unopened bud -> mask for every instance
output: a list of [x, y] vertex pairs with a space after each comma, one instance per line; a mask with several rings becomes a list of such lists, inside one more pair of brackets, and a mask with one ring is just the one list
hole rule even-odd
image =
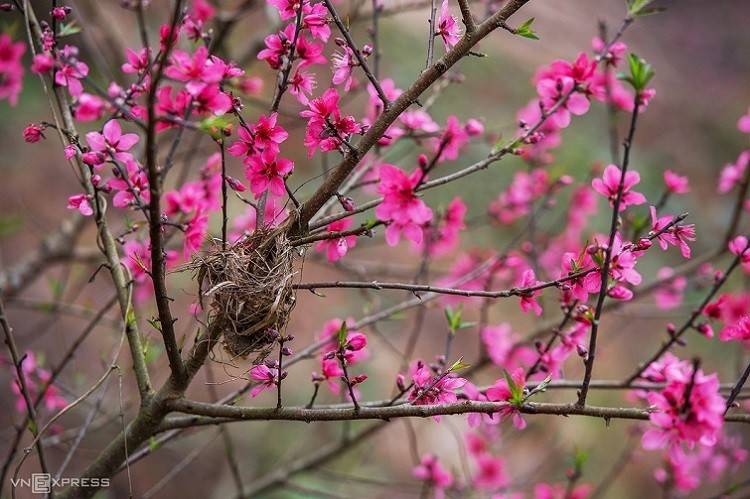
[[705, 323], [702, 323], [698, 324], [697, 328], [699, 332], [708, 338], [713, 338], [714, 334], [713, 330], [709, 324], [704, 322]]
[[676, 328], [674, 324], [675, 323], [669, 322], [666, 327], [666, 329], [668, 333], [671, 337], [674, 337], [676, 329]]
[[281, 350], [281, 354], [284, 356], [289, 356], [293, 355], [293, 351], [289, 348], [287, 347], [283, 347]]
[[243, 192], [247, 189], [246, 188], [241, 182], [234, 178], [229, 176], [226, 176], [226, 181], [228, 186], [233, 190], [237, 192]]
[[396, 379], [396, 383], [398, 388], [401, 392], [405, 390], [405, 378], [403, 374], [398, 374]]
[[362, 374], [354, 377], [352, 381], [352, 386], [363, 382], [367, 380], [368, 376], [366, 374]]
[[362, 55], [366, 57], [368, 57], [372, 54], [373, 50], [373, 48], [370, 44], [366, 44], [361, 50]]
[[348, 212], [354, 211], [355, 207], [355, 203], [353, 199], [350, 197], [341, 197], [340, 196], [339, 201], [344, 210]]

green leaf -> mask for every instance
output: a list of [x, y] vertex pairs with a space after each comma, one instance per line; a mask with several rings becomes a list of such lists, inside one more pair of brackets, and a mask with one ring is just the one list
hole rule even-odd
[[466, 368], [471, 367], [471, 365], [463, 362], [463, 356], [462, 356], [453, 364], [451, 366], [448, 370], [448, 372], [455, 372]]
[[532, 396], [537, 393], [545, 391], [550, 382], [552, 378], [552, 375], [548, 375], [546, 378], [527, 394], [524, 398], [524, 402]]
[[459, 330], [465, 329], [473, 326], [475, 323], [471, 323], [462, 321], [462, 316], [463, 306], [459, 304], [459, 307], [454, 311], [451, 306], [446, 307], [445, 311], [445, 315], [448, 325], [449, 333], [454, 334]]
[[654, 0], [628, 0], [627, 4], [628, 8], [628, 17], [632, 19], [633, 18], [660, 13], [667, 9], [663, 7], [649, 7]]
[[83, 31], [81, 27], [76, 25], [76, 21], [74, 20], [68, 24], [61, 23], [58, 34], [59, 37], [63, 37], [72, 35], [77, 34]]
[[639, 58], [636, 54], [632, 53], [628, 55], [628, 65], [630, 73], [629, 75], [619, 74], [618, 78], [623, 81], [630, 84], [634, 89], [638, 93], [642, 92], [653, 77], [655, 73], [650, 64], [645, 61], [646, 60]]
[[343, 348], [345, 345], [348, 331], [348, 327], [346, 323], [347, 322], [343, 322], [339, 330], [338, 334], [338, 338], [339, 346]]
[[220, 116], [212, 116], [203, 120], [199, 124], [199, 128], [210, 135], [213, 139], [217, 140], [225, 138], [221, 131], [230, 126], [230, 120], [225, 114]]
[[532, 17], [519, 26], [516, 30], [516, 35], [524, 37], [530, 39], [537, 40], [539, 39], [531, 28], [534, 18]]
[[502, 150], [503, 146], [503, 142], [504, 142], [502, 133], [500, 133], [497, 139], [490, 152], [490, 154], [495, 154]]
[[49, 275], [47, 277], [47, 284], [53, 297], [53, 301], [56, 301], [60, 299], [64, 291], [64, 284], [58, 279], [55, 276]]
[[152, 436], [152, 437], [149, 438], [149, 450], [153, 452], [154, 451], [159, 449], [162, 445], [156, 438]]
[[157, 342], [150, 342], [146, 341], [148, 342], [144, 342], [144, 355], [147, 365], [153, 365], [157, 361], [161, 354], [163, 350], [162, 346]]
[[513, 379], [511, 375], [507, 370], [503, 369], [503, 373], [511, 393], [511, 397], [509, 401], [512, 405], [518, 406], [522, 405], [523, 401], [523, 387], [517, 384]]
[[574, 467], [577, 472], [581, 473], [585, 464], [589, 457], [590, 453], [589, 451], [582, 450], [576, 447], [574, 450], [573, 460], [574, 458]]
[[641, 9], [638, 13], [638, 17], [642, 17], [644, 16], [656, 14], [664, 12], [668, 9], [664, 7], [648, 7], [650, 8]]
[[160, 332], [162, 331], [160, 324], [159, 319], [155, 318], [149, 318], [151, 319], [147, 319], [147, 322], [155, 329]]

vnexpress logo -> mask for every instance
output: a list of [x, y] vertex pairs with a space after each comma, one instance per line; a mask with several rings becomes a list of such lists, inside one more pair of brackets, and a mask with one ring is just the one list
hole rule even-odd
[[45, 495], [51, 493], [53, 488], [76, 487], [89, 488], [98, 488], [109, 487], [110, 483], [109, 478], [55, 478], [47, 473], [33, 473], [30, 479], [15, 479], [11, 478], [11, 484], [13, 488], [20, 487], [24, 488], [30, 487], [32, 493]]
[[41, 494], [47, 494], [51, 492], [51, 478], [50, 474], [46, 473], [34, 473], [31, 477], [31, 485], [32, 493]]

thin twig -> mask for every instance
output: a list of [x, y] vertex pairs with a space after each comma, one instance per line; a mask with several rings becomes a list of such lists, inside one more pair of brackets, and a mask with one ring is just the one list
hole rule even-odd
[[641, 96], [636, 92], [629, 131], [624, 147], [624, 153], [622, 165], [620, 172], [621, 176], [616, 196], [613, 204], [608, 243], [604, 249], [605, 257], [604, 263], [601, 269], [600, 289], [591, 326], [588, 352], [584, 362], [585, 370], [582, 387], [578, 397], [578, 405], [585, 405], [588, 391], [588, 387], [592, 377], [597, 344], [598, 331], [605, 301], [608, 291], [609, 273], [613, 255], [612, 251], [617, 231], [617, 227], [627, 171], [640, 108]]
[[339, 30], [344, 37], [348, 46], [352, 51], [368, 79], [375, 89], [386, 110], [390, 107], [390, 102], [384, 92], [378, 79], [373, 73], [369, 67], [366, 60], [354, 42], [347, 28], [336, 11], [330, 0], [323, 0], [327, 8]]
[[430, 17], [428, 21], [429, 25], [428, 46], [426, 63], [425, 68], [426, 69], [433, 65], [434, 52], [434, 48], [436, 33], [435, 26], [437, 11], [437, 0], [431, 0], [430, 13]]
[[[26, 405], [27, 417], [30, 422], [29, 429], [31, 433], [35, 438], [33, 444], [36, 448], [41, 470], [44, 473], [48, 473], [48, 468], [43, 448], [38, 438], [41, 433], [39, 430], [39, 423], [34, 404], [31, 397], [26, 378], [22, 365], [25, 358], [20, 356], [15, 341], [13, 334], [13, 329], [10, 324], [3, 305], [2, 300], [0, 300], [0, 327], [2, 327], [4, 334], [4, 341], [11, 357], [17, 378], [16, 383]], [[16, 486], [13, 484], [12, 489], [13, 496], [15, 497]], [[21, 462], [28, 456], [28, 452], [24, 454]]]

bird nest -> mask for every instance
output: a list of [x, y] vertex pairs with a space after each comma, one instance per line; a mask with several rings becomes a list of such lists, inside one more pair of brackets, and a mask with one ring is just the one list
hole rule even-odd
[[285, 235], [266, 230], [259, 229], [249, 237], [223, 250], [219, 249], [194, 261], [199, 269], [199, 281], [201, 289], [201, 298], [211, 298], [209, 317], [223, 330], [223, 345], [226, 351], [234, 357], [246, 358], [255, 354], [254, 364], [261, 363], [271, 350], [278, 334], [286, 325], [295, 302], [292, 281], [294, 275], [293, 264], [293, 251]]

